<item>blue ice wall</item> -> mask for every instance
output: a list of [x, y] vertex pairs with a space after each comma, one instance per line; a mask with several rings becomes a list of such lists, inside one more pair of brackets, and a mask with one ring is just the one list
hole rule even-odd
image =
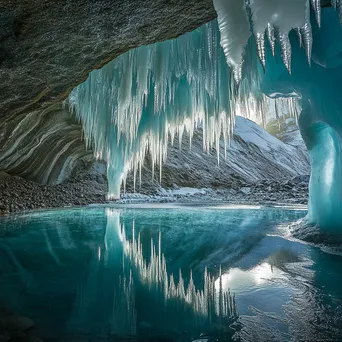
[[320, 29], [313, 23], [313, 39], [312, 62], [310, 67], [304, 52], [299, 46], [298, 38], [294, 32], [291, 37], [292, 47], [292, 75], [288, 73], [281, 60], [279, 50], [274, 59], [268, 49], [266, 58], [267, 62], [266, 73], [262, 76], [261, 90], [270, 97], [295, 96], [301, 99], [302, 111], [299, 120], [302, 135], [309, 151], [312, 169], [311, 174], [309, 200], [309, 213], [307, 218], [311, 224], [317, 224], [327, 230], [338, 230], [342, 228], [342, 175], [341, 158], [342, 116], [342, 31], [337, 12], [331, 8], [324, 8], [322, 12], [322, 24]]

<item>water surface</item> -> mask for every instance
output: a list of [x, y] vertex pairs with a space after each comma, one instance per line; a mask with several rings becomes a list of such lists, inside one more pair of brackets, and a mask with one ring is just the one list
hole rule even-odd
[[342, 340], [342, 277], [341, 273], [342, 257], [292, 238], [290, 226], [305, 216], [306, 211], [291, 208], [208, 206], [157, 206], [106, 208], [102, 207], [34, 212], [0, 219], [0, 305], [6, 305], [16, 312], [30, 317], [36, 322], [44, 339], [54, 341], [192, 341], [197, 339], [215, 341], [241, 340], [246, 341], [337, 341]]

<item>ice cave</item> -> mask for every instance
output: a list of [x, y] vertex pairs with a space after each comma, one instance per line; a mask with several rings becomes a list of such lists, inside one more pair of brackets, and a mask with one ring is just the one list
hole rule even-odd
[[312, 169], [308, 221], [325, 229], [338, 229], [341, 221], [340, 212], [339, 160], [338, 95], [334, 96], [339, 83], [339, 57], [342, 46], [339, 41], [341, 30], [339, 16], [339, 3], [335, 4], [336, 9], [329, 8], [322, 11], [318, 2], [313, 2], [312, 9], [308, 1], [293, 1], [290, 5], [282, 1], [274, 1], [272, 6], [266, 1], [253, 1], [247, 6], [243, 0], [231, 2], [227, 1], [214, 1], [219, 19], [174, 40], [137, 48], [124, 54], [103, 68], [92, 72], [86, 82], [74, 89], [68, 100], [83, 124], [86, 140], [89, 145], [94, 144], [94, 154], [108, 162], [109, 197], [118, 197], [128, 171], [133, 169], [135, 175], [140, 172], [147, 151], [151, 152], [152, 168], [158, 163], [160, 172], [167, 153], [168, 138], [173, 140], [175, 134], [182, 136], [184, 132], [191, 136], [198, 125], [203, 125], [203, 144], [205, 151], [215, 147], [220, 159], [219, 141], [222, 137], [227, 146], [233, 129], [235, 115], [258, 111], [261, 117], [266, 113], [263, 105], [266, 96], [274, 98], [290, 98], [289, 103], [297, 102], [301, 109], [298, 114], [302, 135], [309, 151]]
[[103, 341], [164, 342], [295, 341], [342, 341], [342, 336], [342, 169], [342, 98], [339, 93], [342, 76], [342, 0], [101, 0], [62, 0], [54, 2], [0, 0], [0, 286], [0, 341], [21, 342], [61, 341], [66, 342]]

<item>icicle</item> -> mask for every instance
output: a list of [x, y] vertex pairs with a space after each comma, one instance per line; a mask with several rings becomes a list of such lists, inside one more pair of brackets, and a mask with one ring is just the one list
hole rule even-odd
[[257, 33], [256, 38], [257, 49], [259, 58], [262, 65], [265, 70], [266, 65], [265, 52], [265, 34], [263, 33]]
[[142, 162], [143, 161], [139, 160], [139, 189], [141, 189], [142, 181]]
[[312, 34], [311, 25], [309, 21], [300, 29], [303, 39], [303, 41], [305, 50], [308, 60], [309, 65], [311, 65], [311, 61], [312, 45]]
[[301, 48], [302, 48], [304, 44], [303, 43], [303, 38], [302, 33], [300, 28], [296, 28], [297, 36], [298, 34], [299, 44]]
[[280, 129], [280, 117], [279, 115], [278, 102], [276, 98], [274, 101], [274, 106], [275, 114], [278, 124], [278, 129]]
[[289, 38], [288, 33], [283, 33], [285, 34], [279, 34], [279, 40], [281, 48], [282, 58], [285, 65], [289, 73], [291, 74], [291, 44]]
[[342, 1], [340, 0], [331, 0], [332, 5], [338, 12], [341, 24], [342, 24]]
[[312, 43], [313, 38], [312, 37], [312, 31], [310, 19], [310, 8], [309, 3], [307, 3], [306, 12], [306, 21], [304, 25], [301, 29], [301, 32], [303, 39], [304, 46], [308, 60], [309, 65], [311, 66]]
[[321, 27], [321, 0], [311, 0], [312, 7], [315, 13], [318, 26]]
[[271, 48], [272, 54], [274, 57], [275, 53], [275, 30], [273, 25], [269, 23], [267, 25], [267, 35]]
[[239, 84], [242, 77], [242, 68], [245, 48], [251, 35], [249, 21], [246, 10], [246, 5], [245, 0], [213, 0], [214, 6], [218, 15], [218, 21], [221, 34], [221, 43], [227, 59], [228, 64], [232, 67], [235, 81]]

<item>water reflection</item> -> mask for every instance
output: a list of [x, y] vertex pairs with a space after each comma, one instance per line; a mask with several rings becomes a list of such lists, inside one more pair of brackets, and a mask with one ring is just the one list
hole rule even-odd
[[[95, 209], [48, 212], [0, 221], [0, 304], [10, 306], [14, 311], [33, 318], [43, 331], [40, 336], [65, 342], [73, 341], [106, 339], [118, 341], [139, 336], [147, 341], [162, 337], [168, 341], [192, 341], [205, 333], [220, 341], [228, 341], [232, 335], [244, 341], [272, 341], [307, 340], [315, 335], [321, 339], [340, 340], [342, 319], [341, 257], [325, 253], [319, 249], [289, 238], [285, 228], [279, 229], [277, 223], [297, 220], [306, 213], [271, 208], [263, 209], [214, 210], [206, 208], [188, 208], [179, 210], [135, 210]], [[237, 332], [237, 322], [242, 323], [242, 330]]]
[[[143, 254], [144, 247], [141, 242], [141, 236], [139, 231], [137, 239], [135, 237], [135, 222], [133, 218], [132, 223], [132, 242], [126, 238], [126, 229], [124, 224], [119, 226], [119, 235], [123, 245], [124, 253], [134, 265], [138, 272], [140, 280], [151, 289], [153, 289], [163, 294], [164, 300], [176, 299], [184, 302], [192, 307], [193, 311], [207, 317], [212, 320], [217, 316], [221, 317], [234, 318], [238, 316], [237, 310], [234, 298], [230, 294], [229, 289], [223, 290], [222, 286], [221, 275], [217, 281], [208, 272], [206, 267], [203, 276], [204, 284], [204, 290], [196, 289], [191, 269], [189, 273], [189, 280], [186, 287], [181, 269], [179, 269], [178, 282], [175, 279], [174, 274], [168, 274], [164, 253], [162, 253], [161, 234], [159, 230], [158, 239], [158, 249], [154, 243], [153, 238], [151, 238], [150, 245], [151, 254], [148, 263]], [[108, 209], [107, 214], [110, 217], [117, 217], [120, 212]], [[220, 286], [215, 286], [218, 280]], [[112, 220], [107, 221], [111, 224]]]
[[[215, 286], [215, 280], [206, 269], [202, 275], [203, 289], [196, 288], [191, 269], [188, 277], [184, 278], [180, 268], [177, 275], [168, 272], [165, 256], [162, 251], [162, 235], [159, 230], [157, 242], [151, 238], [149, 242], [143, 244], [140, 233], [135, 231], [135, 223], [134, 218], [120, 222], [120, 211], [113, 209], [106, 209], [107, 221], [106, 232], [103, 246], [98, 248], [96, 256], [90, 263], [88, 278], [79, 288], [75, 305], [75, 310], [69, 323], [69, 331], [83, 331], [95, 319], [88, 313], [96, 311], [96, 317], [100, 315], [105, 318], [99, 330], [107, 331], [118, 336], [136, 335], [138, 331], [148, 327], [152, 329], [154, 334], [164, 334], [169, 331], [179, 334], [189, 331], [193, 334], [198, 334], [209, 328], [213, 324], [224, 324], [228, 327], [238, 316], [235, 300], [227, 288], [220, 286]], [[128, 223], [130, 223], [131, 239], [127, 237]]]

